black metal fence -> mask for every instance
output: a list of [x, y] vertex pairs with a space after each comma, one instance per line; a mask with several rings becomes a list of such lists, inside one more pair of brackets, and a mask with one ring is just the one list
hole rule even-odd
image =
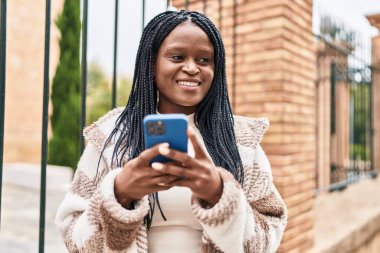
[[[340, 65], [332, 62], [331, 71], [331, 85], [332, 95], [331, 122], [332, 124], [331, 135], [337, 134], [336, 127], [336, 122], [341, 116], [337, 108], [340, 102], [336, 92], [340, 85], [346, 85], [348, 89], [349, 101], [345, 101], [349, 111], [348, 130], [348, 159], [347, 163], [332, 160], [331, 165], [331, 184], [330, 189], [339, 189], [343, 188], [348, 184], [352, 183], [364, 178], [376, 176], [374, 165], [373, 134], [372, 93], [371, 66], [365, 65], [358, 68], [353, 67], [339, 66]], [[342, 152], [342, 145], [336, 144], [336, 153]]]
[[[317, 93], [317, 103], [321, 102], [320, 97], [330, 96], [329, 107], [329, 118], [317, 118], [317, 121], [328, 120], [330, 124], [329, 133], [329, 152], [330, 170], [328, 190], [340, 190], [351, 184], [364, 178], [375, 177], [376, 173], [374, 166], [374, 127], [372, 80], [372, 74], [375, 69], [371, 66], [370, 39], [359, 32], [348, 28], [342, 23], [325, 14], [320, 17], [319, 33], [316, 37], [318, 42], [318, 72], [317, 87], [323, 85], [329, 88], [322, 93]], [[323, 136], [319, 136], [319, 141], [323, 143]], [[318, 106], [319, 110], [323, 110], [323, 106]], [[317, 166], [324, 166], [322, 163]]]

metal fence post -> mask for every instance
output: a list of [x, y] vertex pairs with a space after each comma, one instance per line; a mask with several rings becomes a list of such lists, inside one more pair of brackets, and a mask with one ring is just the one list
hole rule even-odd
[[1, 17], [0, 26], [0, 66], [0, 227], [1, 225], [1, 214], [2, 192], [2, 183], [3, 166], [3, 162], [4, 128], [4, 124], [5, 102], [5, 92], [6, 70], [6, 24], [7, 4], [7, 0], [1, 0], [1, 6], [0, 19]]
[[143, 32], [145, 25], [145, 0], [143, 0], [142, 3], [142, 32]]
[[118, 29], [118, 11], [119, 1], [117, 0], [115, 0], [115, 14], [114, 41], [114, 51], [113, 68], [113, 72], [112, 91], [112, 108], [115, 108], [117, 103], [117, 58], [117, 49]]
[[82, 154], [84, 149], [84, 143], [83, 130], [86, 124], [86, 104], [87, 82], [87, 34], [88, 12], [88, 0], [84, 0], [83, 3], [83, 10], [82, 33], [82, 50], [81, 73], [81, 86], [82, 84], [81, 93], [82, 91], [81, 98], [81, 119], [80, 140], [80, 154]]
[[336, 66], [335, 62], [332, 62], [331, 65], [331, 73], [330, 77], [331, 85], [331, 99], [330, 97], [331, 104], [331, 113], [330, 118], [331, 130], [331, 134], [335, 134], [336, 131], [335, 126], [335, 111], [336, 113], [335, 106], [335, 70]]
[[49, 68], [50, 46], [50, 36], [51, 14], [51, 0], [46, 0], [45, 30], [45, 41], [44, 64], [44, 73], [43, 108], [42, 131], [41, 171], [40, 192], [40, 210], [39, 233], [39, 253], [44, 253], [45, 224], [46, 192], [46, 175], [47, 153], [47, 130], [49, 118], [48, 112], [49, 98], [50, 95], [49, 90]]

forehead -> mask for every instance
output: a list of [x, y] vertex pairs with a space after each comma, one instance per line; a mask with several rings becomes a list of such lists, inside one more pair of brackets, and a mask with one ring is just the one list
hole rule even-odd
[[194, 23], [189, 21], [185, 21], [185, 22], [179, 25], [170, 32], [161, 45], [160, 49], [166, 48], [190, 46], [193, 48], [197, 48], [212, 52], [213, 54], [214, 49], [212, 44], [208, 36], [199, 26]]

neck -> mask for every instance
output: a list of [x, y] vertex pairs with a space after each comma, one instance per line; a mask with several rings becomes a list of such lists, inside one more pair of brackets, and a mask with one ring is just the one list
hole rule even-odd
[[177, 113], [182, 113], [188, 115], [195, 113], [197, 107], [195, 106], [190, 106], [186, 107], [186, 106], [177, 107], [169, 106], [165, 106], [158, 104], [158, 106], [157, 111], [162, 114]]

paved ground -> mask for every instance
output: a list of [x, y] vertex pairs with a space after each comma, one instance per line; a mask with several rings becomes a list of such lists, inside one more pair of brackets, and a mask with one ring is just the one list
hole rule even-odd
[[369, 230], [367, 224], [380, 215], [380, 175], [375, 179], [367, 179], [349, 186], [344, 191], [338, 192], [320, 194], [316, 199], [314, 203], [314, 207], [315, 231], [314, 236], [315, 242], [314, 246], [315, 248], [313, 252], [324, 252], [332, 247], [346, 238], [356, 238], [354, 237], [348, 237], [355, 231], [362, 236], [368, 233]]
[[[25, 172], [28, 168], [18, 165], [17, 169], [13, 169], [9, 166], [4, 168], [4, 181], [2, 189], [2, 197], [0, 243], [0, 253], [27, 253], [38, 252], [39, 216], [40, 195], [39, 186], [39, 175]], [[56, 180], [62, 184], [55, 183], [57, 187], [48, 186], [46, 200], [45, 253], [67, 253], [61, 237], [54, 224], [54, 219], [57, 208], [64, 196], [64, 192], [62, 189], [62, 185], [66, 184], [69, 179], [61, 174], [48, 173], [48, 180], [50, 184]], [[20, 174], [20, 170], [24, 170], [24, 173]], [[22, 176], [28, 181], [23, 181]], [[17, 178], [19, 182], [13, 179]]]

